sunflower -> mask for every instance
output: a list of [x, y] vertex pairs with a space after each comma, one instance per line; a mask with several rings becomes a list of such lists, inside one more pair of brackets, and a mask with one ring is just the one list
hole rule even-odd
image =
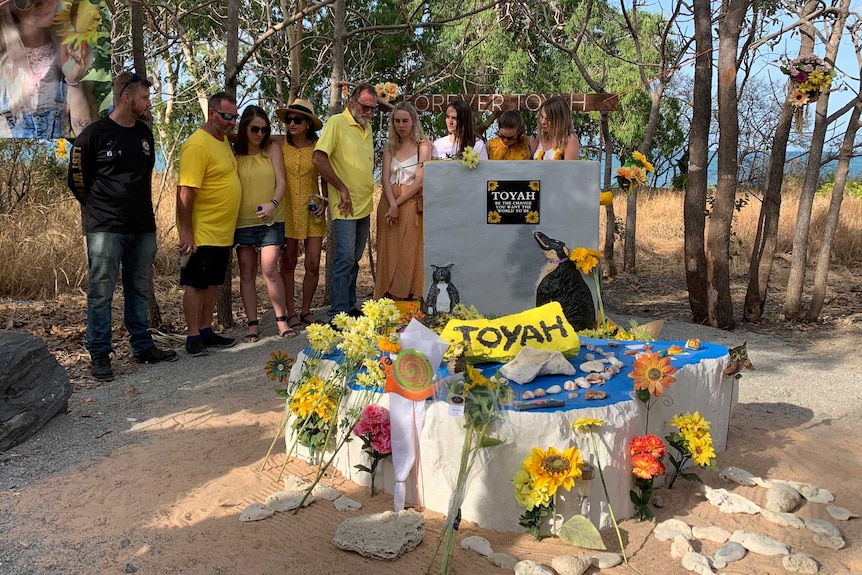
[[604, 423], [603, 419], [588, 417], [580, 417], [572, 425], [574, 431], [579, 432], [591, 432], [595, 428], [601, 427]]
[[384, 102], [388, 102], [389, 96], [386, 89], [385, 84], [381, 83], [375, 84], [375, 88], [378, 99]]
[[487, 182], [487, 190], [489, 191], [493, 191], [497, 189], [499, 185], [497, 181], [491, 180]]
[[687, 445], [692, 457], [692, 461], [697, 465], [703, 467], [707, 467], [711, 466], [716, 455], [711, 437], [707, 435], [689, 441]]
[[647, 350], [636, 356], [633, 372], [628, 375], [634, 379], [634, 390], [646, 390], [656, 397], [660, 397], [665, 388], [677, 380], [672, 376], [677, 369], [670, 365], [671, 357], [661, 357], [658, 353]]
[[529, 211], [525, 218], [526, 223], [533, 224], [538, 224], [539, 222], [539, 213], [536, 211]]
[[289, 375], [294, 360], [279, 350], [279, 351], [271, 353], [271, 359], [265, 364], [265, 372], [273, 381], [277, 380], [282, 383]]
[[489, 211], [487, 217], [487, 222], [490, 224], [496, 224], [500, 222], [501, 220], [501, 216], [498, 212], [494, 211]]
[[791, 103], [796, 106], [803, 106], [809, 103], [808, 95], [804, 92], [796, 88], [791, 95]]
[[652, 164], [646, 159], [645, 155], [638, 151], [633, 151], [633, 158], [638, 161], [645, 170], [651, 173], [654, 172], [654, 168]]
[[100, 30], [102, 26], [102, 16], [100, 11], [102, 7], [102, 2], [92, 3], [88, 0], [81, 0], [76, 2], [72, 0], [64, 0], [62, 10], [55, 15], [54, 22], [58, 35], [61, 39], [62, 44], [73, 50], [79, 49], [82, 44], [93, 45], [102, 37], [107, 37], [106, 31]]
[[647, 453], [640, 453], [632, 456], [632, 472], [637, 478], [644, 479], [651, 479], [665, 474], [665, 466], [657, 459]]
[[535, 191], [539, 191], [540, 189], [540, 181], [536, 180], [533, 180], [529, 182], [529, 186], [531, 190]]
[[398, 85], [391, 82], [387, 82], [384, 86], [385, 90], [387, 93], [390, 99], [397, 97], [399, 93], [399, 89]]
[[686, 412], [683, 416], [678, 414], [671, 419], [670, 424], [678, 428], [683, 435], [687, 433], [698, 434], [708, 433], [710, 429], [710, 423], [698, 413], [698, 410], [693, 413]]
[[68, 158], [68, 151], [71, 146], [70, 141], [63, 139], [56, 139], [57, 147], [55, 155], [59, 159], [64, 159]]
[[553, 496], [560, 487], [569, 490], [574, 484], [574, 480], [581, 477], [582, 472], [580, 468], [582, 461], [579, 449], [571, 447], [563, 452], [559, 452], [553, 447], [549, 447], [547, 452], [539, 448], [533, 448], [529, 458], [525, 460], [524, 464], [534, 479], [534, 489], [539, 490], [547, 488], [549, 496]]
[[661, 459], [666, 454], [666, 448], [664, 442], [657, 436], [652, 434], [634, 438], [630, 445], [630, 453], [633, 457], [638, 454], [647, 454], [657, 459]]

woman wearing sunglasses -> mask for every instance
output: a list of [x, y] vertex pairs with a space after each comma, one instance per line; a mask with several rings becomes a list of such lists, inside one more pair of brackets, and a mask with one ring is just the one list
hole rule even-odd
[[506, 110], [497, 118], [497, 136], [488, 142], [488, 154], [490, 160], [526, 160], [531, 158], [527, 137], [525, 135], [526, 128], [520, 112], [516, 110]]
[[285, 290], [278, 268], [278, 260], [283, 243], [284, 224], [279, 222], [285, 191], [285, 179], [281, 151], [278, 145], [270, 140], [271, 126], [267, 113], [259, 106], [251, 105], [246, 107], [240, 119], [235, 147], [237, 159], [237, 171], [242, 187], [242, 197], [234, 239], [240, 271], [240, 293], [248, 324], [248, 333], [242, 340], [248, 344], [259, 340], [258, 302], [256, 284], [258, 254], [270, 301], [274, 310], [280, 336], [287, 338], [297, 336], [296, 331], [289, 327], [285, 304]]
[[[286, 126], [285, 140], [282, 149], [288, 192], [285, 199], [284, 222], [284, 249], [282, 259], [281, 275], [285, 287], [288, 321], [291, 329], [300, 329], [317, 321], [311, 311], [312, 301], [319, 282], [321, 252], [327, 225], [325, 216], [328, 200], [321, 192], [319, 175], [311, 159], [318, 137], [316, 132], [322, 128], [322, 121], [315, 115], [312, 103], [299, 98], [285, 108], [276, 109], [276, 113]], [[304, 260], [304, 270], [300, 313], [295, 313], [295, 269], [298, 263], [300, 241], [303, 242]]]
[[63, 138], [82, 131], [95, 118], [82, 79], [94, 60], [93, 52], [84, 41], [75, 50], [62, 45], [56, 33], [53, 19], [64, 4], [55, 0], [9, 0], [0, 4], [0, 137], [33, 138]]

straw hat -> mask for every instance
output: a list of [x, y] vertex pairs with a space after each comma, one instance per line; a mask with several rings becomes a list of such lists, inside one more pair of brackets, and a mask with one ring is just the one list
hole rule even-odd
[[313, 106], [309, 101], [298, 98], [285, 108], [279, 108], [276, 110], [276, 114], [283, 123], [284, 119], [288, 112], [303, 116], [309, 119], [312, 123], [314, 130], [320, 130], [323, 126], [323, 124], [319, 117], [315, 115]]

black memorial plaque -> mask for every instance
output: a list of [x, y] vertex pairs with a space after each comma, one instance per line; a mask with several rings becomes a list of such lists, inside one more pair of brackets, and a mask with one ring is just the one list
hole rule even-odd
[[540, 223], [540, 211], [539, 213], [541, 184], [540, 180], [488, 180], [486, 189], [487, 197], [487, 207], [486, 220], [488, 224], [527, 224], [536, 225]]

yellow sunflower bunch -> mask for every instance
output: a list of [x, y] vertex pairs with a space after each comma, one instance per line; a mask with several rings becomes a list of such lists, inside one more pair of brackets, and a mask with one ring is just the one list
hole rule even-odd
[[697, 412], [678, 415], [671, 419], [671, 424], [679, 429], [679, 437], [691, 456], [692, 462], [701, 467], [713, 467], [716, 455], [710, 432], [710, 424]]
[[584, 274], [590, 274], [598, 264], [603, 255], [601, 252], [591, 249], [583, 247], [579, 247], [572, 250], [569, 255], [569, 259], [574, 262], [579, 270]]
[[573, 486], [575, 480], [581, 477], [582, 472], [580, 467], [582, 463], [580, 450], [573, 446], [562, 452], [553, 447], [549, 447], [546, 451], [539, 448], [534, 448], [529, 456], [522, 464], [530, 474], [533, 479], [533, 489], [538, 490], [547, 489], [549, 498], [553, 496], [559, 488], [570, 490]]
[[315, 414], [324, 422], [331, 421], [336, 408], [336, 403], [332, 395], [332, 389], [328, 390], [326, 384], [320, 377], [312, 376], [298, 388], [291, 399], [289, 404], [291, 412], [299, 418], [306, 419]]

